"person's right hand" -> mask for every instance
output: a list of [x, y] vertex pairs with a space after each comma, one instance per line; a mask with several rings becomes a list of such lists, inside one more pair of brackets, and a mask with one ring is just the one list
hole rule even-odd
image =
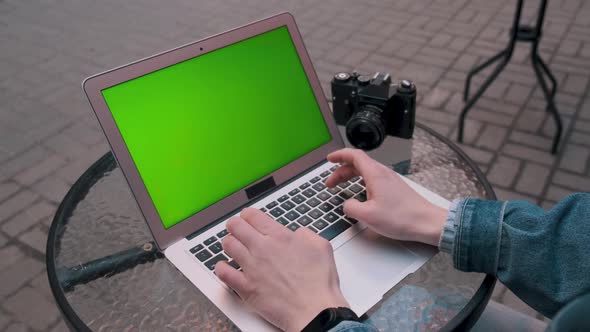
[[439, 207], [429, 202], [405, 183], [397, 173], [369, 157], [364, 151], [346, 148], [329, 154], [327, 158], [330, 162], [342, 164], [326, 181], [326, 187], [333, 187], [356, 176], [362, 176], [367, 190], [367, 199], [364, 203], [354, 199], [350, 199], [344, 203], [344, 211], [346, 215], [363, 222], [370, 228], [382, 235], [393, 239], [409, 241], [417, 241], [437, 246], [446, 220], [447, 210]]

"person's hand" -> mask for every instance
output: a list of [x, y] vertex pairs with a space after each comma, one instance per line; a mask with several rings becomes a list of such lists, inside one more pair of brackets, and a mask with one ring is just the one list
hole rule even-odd
[[230, 233], [223, 241], [223, 249], [241, 266], [242, 271], [236, 270], [225, 262], [217, 263], [215, 271], [218, 277], [231, 288], [248, 304], [252, 306], [261, 316], [279, 328], [288, 331], [300, 331], [318, 314], [324, 309], [332, 307], [350, 307], [341, 292], [332, 248], [329, 242], [306, 228], [301, 228], [293, 232], [278, 223], [257, 209], [245, 208], [239, 217], [234, 217], [229, 220], [226, 227]]
[[367, 199], [364, 203], [352, 198], [344, 202], [344, 211], [346, 215], [366, 223], [368, 227], [380, 234], [393, 239], [421, 242], [437, 246], [447, 215], [447, 210], [434, 205], [413, 190], [409, 185], [405, 183], [397, 173], [371, 158], [361, 150], [350, 149], [346, 148], [329, 154], [327, 158], [330, 162], [342, 164], [326, 181], [326, 186], [331, 187], [357, 176], [361, 176], [366, 185]]

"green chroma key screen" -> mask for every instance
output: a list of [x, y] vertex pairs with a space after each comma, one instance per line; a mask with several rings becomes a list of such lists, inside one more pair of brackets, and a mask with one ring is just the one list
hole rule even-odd
[[102, 93], [165, 227], [169, 228], [294, 160], [330, 141], [331, 137], [286, 26], [281, 27], [195, 58], [190, 59], [103, 90]]

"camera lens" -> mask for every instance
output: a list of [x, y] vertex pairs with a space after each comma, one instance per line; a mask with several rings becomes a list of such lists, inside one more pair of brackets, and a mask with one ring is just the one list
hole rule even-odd
[[381, 145], [385, 137], [385, 124], [382, 115], [382, 110], [375, 106], [371, 105], [366, 105], [361, 107], [361, 109], [350, 118], [346, 126], [346, 134], [350, 143], [357, 148], [365, 150], [371, 150], [376, 148]]

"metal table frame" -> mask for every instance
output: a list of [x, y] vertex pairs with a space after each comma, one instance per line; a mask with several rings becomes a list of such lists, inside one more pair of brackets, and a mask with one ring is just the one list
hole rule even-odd
[[[111, 170], [116, 164], [110, 151], [108, 152], [87, 169], [69, 190], [56, 212], [49, 231], [46, 252], [46, 265], [49, 282], [52, 293], [68, 327], [74, 331], [91, 332], [90, 328], [85, 324], [70, 305], [64, 294], [75, 285], [85, 283], [104, 276], [121, 272], [143, 263], [164, 257], [150, 241], [141, 247], [129, 249], [73, 268], [60, 268], [59, 273], [66, 278], [62, 285], [58, 279], [58, 272], [54, 258], [58, 249], [58, 236], [61, 232], [61, 227], [65, 226], [71, 216], [81, 197], [85, 197], [89, 190], [104, 172]], [[490, 299], [496, 280], [493, 276], [487, 275], [474, 295], [465, 306], [441, 331], [460, 331], [467, 330], [475, 324]], [[487, 193], [487, 199], [495, 200], [496, 196], [491, 186], [475, 163], [457, 146], [450, 140], [418, 122], [417, 126], [442, 141], [461, 157], [465, 163], [471, 167]]]

